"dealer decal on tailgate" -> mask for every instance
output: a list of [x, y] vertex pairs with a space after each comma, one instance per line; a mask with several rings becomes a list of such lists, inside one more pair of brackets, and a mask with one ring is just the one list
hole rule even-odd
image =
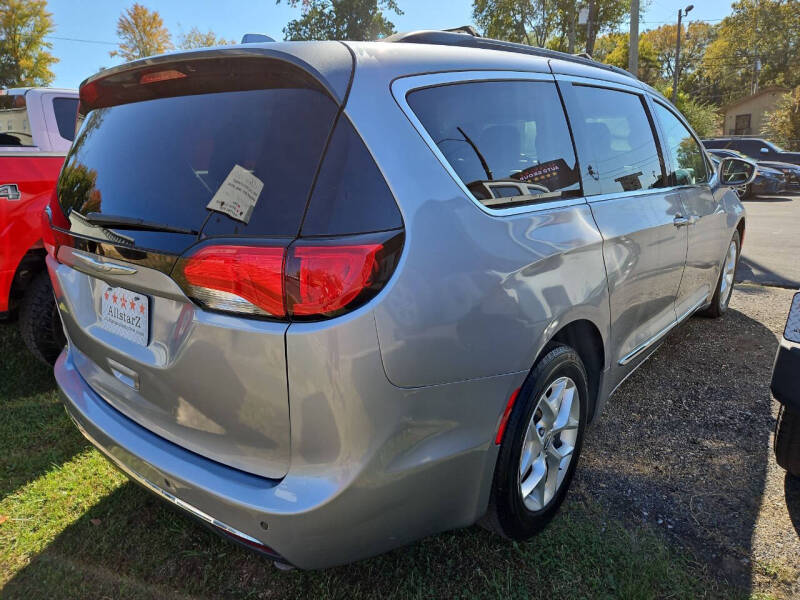
[[102, 327], [140, 345], [146, 346], [148, 342], [149, 324], [149, 298], [120, 287], [107, 287], [101, 298], [101, 311], [100, 318]]

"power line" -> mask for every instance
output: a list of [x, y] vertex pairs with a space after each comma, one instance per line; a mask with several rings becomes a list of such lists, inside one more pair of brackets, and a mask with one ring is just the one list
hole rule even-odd
[[96, 44], [111, 45], [116, 46], [119, 44], [117, 42], [113, 42], [97, 40], [92, 40], [76, 38], [56, 36], [45, 36], [46, 39], [58, 40], [63, 41], [67, 41]]

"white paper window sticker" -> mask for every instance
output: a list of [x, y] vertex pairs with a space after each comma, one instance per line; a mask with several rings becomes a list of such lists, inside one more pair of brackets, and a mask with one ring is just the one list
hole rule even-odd
[[264, 186], [264, 182], [239, 165], [235, 165], [232, 169], [207, 205], [207, 209], [221, 212], [235, 219], [247, 224]]

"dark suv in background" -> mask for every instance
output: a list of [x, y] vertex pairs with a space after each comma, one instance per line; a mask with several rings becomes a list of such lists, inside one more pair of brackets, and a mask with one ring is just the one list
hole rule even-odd
[[773, 143], [762, 138], [730, 136], [701, 140], [707, 149], [728, 149], [735, 150], [749, 157], [760, 160], [769, 161], [775, 161], [800, 165], [800, 152], [790, 152], [784, 150]]

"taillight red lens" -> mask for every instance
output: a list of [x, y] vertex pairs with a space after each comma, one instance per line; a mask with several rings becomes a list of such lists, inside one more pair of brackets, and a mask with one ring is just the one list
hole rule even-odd
[[375, 295], [391, 276], [402, 248], [403, 234], [395, 231], [385, 234], [371, 234], [354, 238], [299, 239], [287, 246], [206, 245], [178, 262], [174, 275], [190, 297], [207, 308], [228, 312], [277, 318], [296, 317], [300, 320], [332, 317], [361, 305]]
[[193, 296], [211, 308], [279, 317], [285, 316], [282, 272], [285, 247], [233, 246], [208, 246], [191, 255], [183, 265], [182, 275]]
[[371, 285], [378, 269], [377, 256], [383, 245], [376, 243], [372, 244], [333, 246], [310, 246], [296, 245], [291, 248], [287, 262], [286, 275], [296, 284], [287, 289], [287, 304], [290, 315], [305, 316], [336, 312], [347, 306]]

